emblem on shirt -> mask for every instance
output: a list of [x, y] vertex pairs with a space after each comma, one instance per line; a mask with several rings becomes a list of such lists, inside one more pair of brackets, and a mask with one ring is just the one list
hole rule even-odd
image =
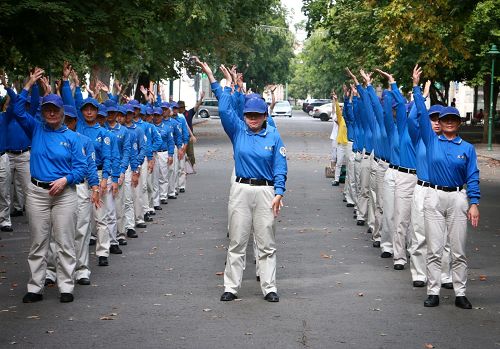
[[96, 140], [98, 141], [96, 142], [101, 142], [102, 140], [103, 139], [99, 136]]
[[147, 142], [147, 137], [148, 136], [144, 135], [144, 141]]
[[95, 152], [92, 152], [91, 155], [92, 160], [95, 161], [96, 159]]
[[264, 149], [266, 150], [273, 151], [273, 146], [265, 146]]
[[60, 145], [61, 145], [67, 148], [69, 148], [70, 144], [69, 146], [69, 143], [62, 141], [61, 140]]
[[134, 150], [137, 150], [138, 146], [137, 147], [137, 143], [133, 143], [133, 146]]
[[110, 145], [110, 138], [109, 137], [105, 137], [104, 139], [104, 143], [107, 145]]
[[279, 151], [282, 156], [285, 157], [286, 155], [286, 149], [285, 147], [281, 147]]
[[465, 155], [457, 155], [457, 158], [460, 159], [464, 160], [465, 159]]

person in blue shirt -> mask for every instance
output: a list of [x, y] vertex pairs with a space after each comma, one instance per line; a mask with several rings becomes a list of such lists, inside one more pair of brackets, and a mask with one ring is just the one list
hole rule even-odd
[[455, 305], [463, 309], [471, 309], [472, 305], [466, 297], [467, 263], [465, 248], [467, 233], [467, 220], [470, 220], [473, 227], [477, 227], [479, 222], [479, 202], [480, 198], [479, 177], [476, 152], [473, 146], [459, 137], [458, 132], [461, 122], [460, 113], [456, 108], [446, 107], [439, 113], [439, 121], [442, 131], [442, 135], [437, 135], [432, 129], [419, 84], [422, 69], [416, 64], [413, 73], [413, 94], [419, 117], [420, 134], [426, 147], [429, 173], [430, 187], [425, 199], [426, 203], [424, 210], [427, 247], [427, 298], [423, 305], [427, 307], [434, 307], [439, 305], [439, 295], [441, 287], [441, 270], [442, 252], [447, 239], [450, 240], [453, 286], [456, 297]]
[[[222, 125], [233, 145], [236, 175], [236, 181], [232, 188], [228, 205], [230, 236], [224, 280], [225, 289], [220, 301], [231, 301], [237, 298], [238, 291], [241, 286], [246, 250], [250, 234], [253, 228], [259, 252], [260, 281], [261, 289], [268, 302], [279, 302], [276, 285], [276, 259], [275, 220], [281, 208], [287, 174], [286, 149], [276, 128], [266, 124], [267, 104], [260, 98], [252, 98], [245, 101], [244, 109], [245, 121], [240, 119], [231, 104], [230, 88], [226, 87], [222, 92], [209, 66], [196, 59], [198, 64], [208, 76], [219, 103], [219, 109]], [[227, 82], [231, 83], [231, 75], [225, 67], [221, 67]]]
[[[109, 99], [105, 102], [107, 115], [105, 126], [111, 134], [114, 134], [117, 141], [117, 155], [119, 155], [119, 175], [117, 183], [118, 187], [115, 199], [116, 204], [117, 234], [117, 243], [122, 246], [127, 244], [126, 237], [126, 230], [134, 228], [133, 215], [133, 209], [131, 212], [129, 207], [125, 205], [125, 192], [131, 195], [130, 179], [131, 175], [129, 168], [132, 146], [130, 142], [130, 135], [126, 128], [116, 121], [120, 112], [119, 107], [114, 100]], [[128, 217], [126, 212], [129, 212]], [[132, 217], [129, 222], [129, 217]]]
[[355, 124], [352, 107], [351, 92], [346, 85], [343, 85], [343, 98], [344, 102], [342, 114], [346, 122], [348, 141], [346, 158], [347, 157], [347, 170], [344, 189], [344, 196], [347, 207], [352, 207], [356, 209], [357, 197], [357, 193], [355, 175], [355, 157], [357, 150], [357, 146], [355, 142]]
[[[91, 233], [92, 205], [97, 207], [101, 205], [99, 191], [99, 182], [95, 160], [95, 151], [91, 140], [87, 137], [81, 134], [77, 133], [82, 143], [85, 153], [87, 165], [84, 182], [76, 185], [76, 189], [78, 200], [78, 205], [76, 215], [75, 250], [76, 250], [76, 264], [74, 277], [77, 283], [81, 285], [90, 285], [90, 275], [91, 273], [89, 261], [89, 244]], [[57, 279], [55, 251], [57, 250], [54, 242], [51, 241], [47, 261], [47, 272], [45, 281], [45, 285], [48, 286], [55, 284]], [[74, 107], [70, 105], [64, 105], [64, 123], [71, 131], [76, 132], [77, 118], [77, 113]]]
[[46, 270], [45, 260], [47, 256], [49, 243], [51, 236], [51, 231], [57, 247], [57, 279], [61, 302], [72, 302], [74, 285], [73, 275], [76, 263], [75, 246], [75, 236], [77, 201], [75, 185], [83, 181], [87, 166], [82, 144], [78, 136], [63, 124], [64, 117], [63, 102], [59, 95], [49, 94], [42, 99], [42, 122], [36, 119], [25, 110], [25, 103], [30, 89], [42, 76], [44, 72], [41, 68], [35, 68], [15, 103], [14, 112], [15, 117], [32, 142], [30, 169], [32, 179], [26, 202], [26, 208], [29, 219], [29, 226], [31, 234], [31, 246], [28, 258], [28, 262], [30, 270], [30, 279], [28, 283], [28, 292], [23, 298], [23, 303], [30, 303], [42, 300]]
[[168, 122], [163, 119], [163, 114], [164, 112], [161, 107], [155, 107], [153, 114], [153, 123], [162, 138], [162, 143], [157, 153], [157, 171], [158, 169], [157, 179], [154, 183], [153, 203], [156, 211], [161, 209], [160, 203], [166, 204], [168, 195], [168, 176], [169, 166], [173, 166], [173, 159], [175, 151], [173, 128]]
[[[11, 232], [13, 231], [10, 214], [10, 200], [11, 178], [11, 174], [9, 156], [6, 151], [7, 149], [7, 127], [13, 117], [11, 114], [13, 114], [15, 100], [5, 97], [9, 100], [9, 104], [5, 112], [0, 112], [0, 230], [3, 232]], [[1, 82], [6, 89], [8, 86], [3, 75], [2, 76]]]
[[179, 113], [179, 107], [177, 103], [172, 103], [172, 110], [173, 112], [172, 116], [180, 125], [182, 129], [182, 141], [183, 143], [182, 148], [182, 152], [179, 152], [177, 159], [178, 165], [177, 164], [176, 185], [176, 193], [181, 193], [185, 192], [187, 182], [185, 166], [186, 158], [185, 154], [191, 137], [191, 133], [184, 115]]
[[[171, 107], [170, 103], [166, 102], [162, 102], [161, 107], [163, 111], [163, 118], [164, 122], [173, 133], [174, 143], [175, 146], [174, 151], [173, 161], [168, 167], [168, 185], [163, 184], [163, 187], [160, 188], [160, 199], [162, 204], [166, 204], [168, 202], [167, 199], [177, 199], [176, 186], [177, 181], [176, 178], [177, 172], [176, 167], [178, 164], [178, 159], [179, 153], [183, 154], [182, 127], [178, 121], [171, 117], [172, 113]], [[167, 187], [167, 191], [165, 194], [165, 187]]]

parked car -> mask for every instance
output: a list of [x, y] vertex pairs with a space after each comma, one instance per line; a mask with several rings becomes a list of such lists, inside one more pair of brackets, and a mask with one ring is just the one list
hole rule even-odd
[[273, 110], [271, 114], [272, 117], [279, 116], [285, 116], [292, 117], [292, 107], [288, 101], [277, 101], [275, 105]]
[[204, 118], [208, 118], [212, 116], [217, 117], [219, 116], [218, 106], [218, 102], [217, 99], [205, 99], [202, 103], [198, 111], [198, 113], [199, 117]]
[[312, 115], [310, 115], [314, 118], [319, 118], [323, 121], [327, 121], [331, 118], [332, 110], [332, 103], [327, 103], [322, 105], [314, 107], [312, 111]]
[[305, 110], [309, 115], [313, 116], [312, 115], [311, 113], [314, 108], [331, 102], [331, 100], [327, 99], [315, 99], [310, 101]]

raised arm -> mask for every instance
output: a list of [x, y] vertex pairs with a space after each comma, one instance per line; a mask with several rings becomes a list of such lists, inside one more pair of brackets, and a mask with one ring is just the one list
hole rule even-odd
[[419, 87], [420, 77], [422, 73], [422, 69], [417, 64], [413, 71], [413, 96], [419, 119], [420, 134], [426, 146], [430, 143], [433, 137], [436, 137], [436, 135], [432, 129], [427, 109], [425, 105], [425, 100], [422, 93], [420, 86]]
[[[32, 86], [42, 77], [44, 73], [43, 69], [36, 67], [32, 73], [30, 73], [30, 77], [21, 92], [18, 96], [15, 102], [14, 107], [14, 115], [16, 119], [27, 134], [29, 138], [33, 138], [33, 131], [36, 126], [37, 122], [33, 116], [26, 112], [25, 104], [28, 97], [28, 93]], [[14, 103], [14, 101], [11, 102]]]

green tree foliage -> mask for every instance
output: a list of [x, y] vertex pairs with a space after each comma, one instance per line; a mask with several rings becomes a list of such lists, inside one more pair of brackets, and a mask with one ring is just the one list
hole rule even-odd
[[[115, 73], [122, 80], [135, 80], [140, 73], [144, 73], [154, 80], [177, 77], [182, 67], [190, 68], [188, 57], [192, 54], [198, 54], [210, 61], [223, 60], [237, 53], [249, 51], [247, 43], [253, 43], [259, 35], [255, 33], [256, 28], [269, 20], [269, 8], [277, 8], [278, 0], [247, 1], [243, 0], [148, 0], [144, 1], [134, 0], [107, 1], [93, 0], [79, 1], [47, 0], [4, 0], [0, 14], [0, 65], [6, 69], [10, 76], [25, 76], [28, 68], [35, 65], [59, 71], [61, 62], [65, 60], [71, 61], [80, 73], [92, 71], [96, 74], [103, 71]], [[284, 48], [271, 42], [266, 45], [268, 57]], [[265, 56], [266, 52], [256, 54], [253, 50], [255, 60]], [[284, 57], [277, 65], [281, 67], [287, 65]], [[278, 70], [276, 66], [270, 66], [272, 70]], [[247, 61], [252, 65], [257, 62]]]

